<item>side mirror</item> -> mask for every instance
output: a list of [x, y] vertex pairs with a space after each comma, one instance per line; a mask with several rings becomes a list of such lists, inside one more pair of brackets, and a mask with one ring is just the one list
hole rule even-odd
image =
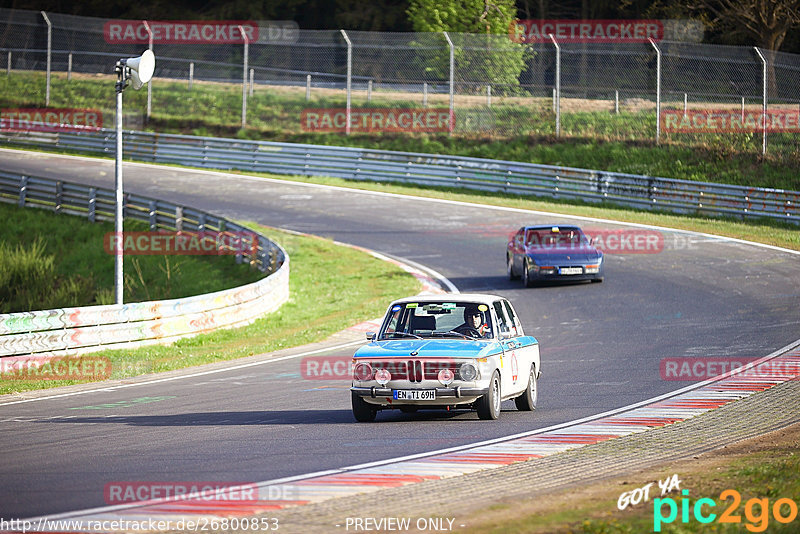
[[505, 326], [501, 326], [500, 329], [499, 336], [501, 340], [507, 339], [511, 337], [513, 337], [510, 330]]
[[366, 332], [366, 340], [370, 342], [375, 341], [377, 337], [377, 336], [376, 332], [375, 332], [370, 331]]

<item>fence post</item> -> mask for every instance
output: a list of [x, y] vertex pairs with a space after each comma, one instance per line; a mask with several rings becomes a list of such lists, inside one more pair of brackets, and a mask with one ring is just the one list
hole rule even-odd
[[489, 85], [486, 86], [487, 96], [487, 107], [491, 107], [491, 86]]
[[249, 96], [252, 97], [254, 93], [254, 69], [250, 68], [252, 69], [249, 69]]
[[51, 82], [51, 65], [52, 43], [52, 25], [45, 11], [40, 11], [47, 25], [47, 49], [46, 72], [46, 97], [45, 106], [48, 107], [50, 102]]
[[[148, 121], [151, 117], [152, 107], [152, 83], [147, 83], [147, 106], [146, 117]], [[153, 49], [153, 33], [147, 21], [143, 20], [143, 24], [145, 28], [148, 33], [148, 48], [151, 52]]]
[[249, 40], [242, 25], [238, 25], [239, 29], [241, 33], [244, 43], [243, 71], [242, 86], [242, 105], [241, 124], [241, 128], [244, 129], [246, 125], [247, 107], [247, 78], [248, 70]]
[[619, 90], [615, 90], [615, 114], [619, 115]]
[[560, 93], [561, 86], [560, 85], [560, 69], [561, 65], [560, 48], [553, 35], [554, 34], [549, 34], [549, 36], [556, 49], [556, 68], [555, 91], [555, 111], [556, 115], [555, 132], [557, 138], [560, 137], [561, 126]]
[[449, 47], [449, 116], [450, 120], [449, 129], [449, 133], [452, 134], [454, 127], [454, 46], [447, 32], [443, 32], [443, 33]]
[[8, 50], [7, 59], [7, 75], [9, 75], [10, 77], [12, 62], [12, 52]]
[[89, 190], [88, 207], [88, 220], [93, 223], [95, 222], [96, 208], [96, 188], [90, 186]]
[[373, 82], [372, 80], [368, 80], [367, 93], [367, 102], [371, 102], [372, 90], [373, 86]]
[[18, 207], [24, 208], [25, 206], [27, 193], [28, 177], [23, 175], [21, 176], [19, 192]]
[[743, 95], [741, 98], [741, 121], [744, 122], [745, 106], [745, 98]]
[[71, 81], [72, 77], [72, 73], [73, 55], [71, 51], [68, 55], [68, 72], [67, 81]]
[[661, 116], [660, 118], [661, 100], [661, 51], [651, 37], [648, 40], [656, 52], [657, 57], [656, 74], [656, 144], [660, 144], [660, 124]]
[[189, 76], [188, 89], [192, 91], [194, 72], [194, 62], [190, 62], [189, 67]]
[[352, 44], [344, 29], [339, 30], [347, 43], [347, 68], [346, 91], [346, 120], [345, 131], [346, 135], [350, 135], [351, 125], [351, 93], [352, 71]]
[[62, 209], [63, 199], [63, 183], [60, 179], [56, 183], [55, 208], [54, 209], [55, 213], [61, 213]]
[[309, 73], [306, 78], [306, 101], [310, 101], [311, 85], [311, 76]]
[[427, 108], [428, 102], [428, 86], [427, 82], [423, 82], [423, 106]]
[[686, 93], [684, 93], [684, 111], [683, 116], [685, 117], [687, 116], [688, 108], [688, 94]]
[[762, 134], [763, 132], [762, 141], [762, 156], [766, 155], [767, 137], [766, 121], [767, 119], [767, 92], [768, 88], [767, 84], [768, 80], [767, 67], [767, 61], [766, 59], [758, 47], [753, 47], [762, 62], [762, 81], [763, 85], [762, 94]]

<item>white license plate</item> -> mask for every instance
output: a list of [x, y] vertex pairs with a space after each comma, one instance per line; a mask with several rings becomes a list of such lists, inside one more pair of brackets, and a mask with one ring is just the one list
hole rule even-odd
[[568, 267], [564, 268], [561, 268], [559, 272], [562, 275], [578, 275], [583, 274], [583, 270], [582, 267]]
[[396, 400], [435, 400], [436, 396], [436, 390], [393, 390], [393, 398]]

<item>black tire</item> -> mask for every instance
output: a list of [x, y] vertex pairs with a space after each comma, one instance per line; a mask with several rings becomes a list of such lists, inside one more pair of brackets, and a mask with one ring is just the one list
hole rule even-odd
[[525, 287], [533, 287], [535, 282], [531, 279], [528, 266], [527, 261], [525, 261], [523, 267], [523, 283]]
[[500, 378], [498, 372], [495, 371], [490, 382], [489, 391], [487, 394], [479, 398], [476, 402], [477, 413], [480, 419], [485, 420], [496, 420], [500, 415], [501, 394], [500, 385]]
[[538, 398], [538, 380], [536, 374], [536, 370], [533, 365], [531, 368], [528, 385], [525, 391], [522, 395], [514, 399], [517, 409], [521, 411], [532, 411], [536, 409]]
[[594, 283], [602, 283], [604, 279], [604, 278], [600, 277], [602, 278], [595, 278], [591, 279], [591, 282]]
[[419, 408], [418, 406], [410, 405], [406, 405], [404, 406], [400, 406], [400, 411], [403, 413], [415, 413], [417, 412]]
[[377, 408], [363, 400], [361, 397], [354, 392], [351, 392], [351, 400], [353, 415], [358, 422], [371, 422], [375, 420], [377, 412]]
[[509, 280], [515, 280], [519, 278], [519, 274], [518, 276], [514, 271], [513, 266], [513, 256], [509, 255], [507, 255], [507, 272]]

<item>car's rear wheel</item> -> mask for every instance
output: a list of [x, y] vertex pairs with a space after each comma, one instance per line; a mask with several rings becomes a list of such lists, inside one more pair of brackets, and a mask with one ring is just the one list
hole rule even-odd
[[417, 412], [419, 408], [418, 406], [411, 405], [407, 405], [405, 406], [401, 406], [399, 410], [403, 413], [413, 413]]
[[529, 268], [527, 261], [524, 263], [523, 270], [523, 283], [525, 287], [531, 287], [534, 285], [534, 281], [532, 279], [530, 275]]
[[363, 400], [363, 398], [354, 392], [351, 392], [351, 400], [353, 415], [358, 422], [371, 422], [375, 420], [377, 412], [377, 408]]
[[515, 280], [519, 278], [519, 276], [515, 274], [513, 266], [513, 256], [511, 255], [507, 255], [507, 270], [508, 278], [511, 280]]
[[591, 282], [594, 283], [602, 283], [604, 279], [605, 278], [599, 277], [601, 278], [595, 278], [591, 279]]
[[534, 366], [531, 366], [531, 368], [528, 385], [525, 391], [521, 396], [514, 398], [517, 409], [521, 411], [532, 411], [536, 409], [538, 398], [538, 380], [536, 374], [536, 370]]
[[495, 371], [490, 382], [489, 391], [476, 401], [477, 412], [480, 419], [485, 420], [495, 420], [500, 416], [501, 394], [499, 373]]

